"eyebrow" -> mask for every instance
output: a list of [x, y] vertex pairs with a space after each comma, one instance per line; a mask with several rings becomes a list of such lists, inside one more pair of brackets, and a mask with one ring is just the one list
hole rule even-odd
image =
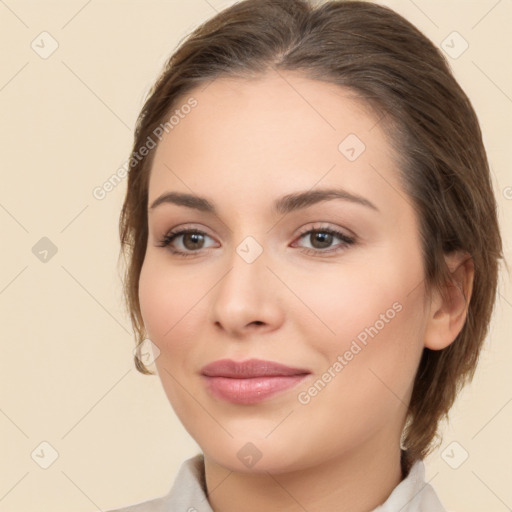
[[[320, 189], [293, 193], [285, 195], [275, 201], [272, 206], [272, 211], [278, 214], [286, 214], [293, 211], [305, 208], [317, 203], [337, 199], [343, 200], [379, 211], [376, 205], [367, 199], [359, 195], [340, 189], [327, 188], [325, 189]], [[190, 208], [217, 215], [216, 207], [206, 198], [186, 193], [178, 192], [166, 192], [153, 201], [149, 209], [153, 210], [161, 204], [169, 203]]]

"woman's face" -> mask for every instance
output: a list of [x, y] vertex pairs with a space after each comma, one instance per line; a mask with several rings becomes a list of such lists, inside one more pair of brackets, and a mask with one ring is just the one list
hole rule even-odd
[[[336, 457], [370, 457], [378, 450], [398, 451], [400, 435], [422, 350], [429, 306], [425, 301], [419, 227], [411, 202], [398, 182], [398, 171], [382, 125], [347, 90], [288, 72], [254, 81], [219, 79], [191, 93], [198, 105], [180, 111], [179, 120], [157, 146], [149, 184], [148, 245], [140, 277], [139, 303], [148, 336], [161, 352], [155, 363], [164, 389], [178, 417], [209, 459], [231, 470], [278, 472], [309, 467]], [[203, 367], [222, 358], [240, 362], [255, 358], [302, 370], [302, 375], [275, 376], [244, 378], [203, 376]], [[202, 200], [164, 201], [152, 208], [154, 202], [169, 192], [197, 196]], [[163, 238], [182, 229], [201, 232], [177, 235], [163, 248]]]

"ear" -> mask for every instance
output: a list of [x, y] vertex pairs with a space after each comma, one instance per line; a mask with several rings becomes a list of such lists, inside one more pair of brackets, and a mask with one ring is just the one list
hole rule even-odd
[[455, 251], [445, 255], [445, 260], [450, 270], [452, 282], [444, 288], [445, 298], [440, 290], [433, 290], [429, 313], [425, 333], [425, 347], [434, 350], [440, 350], [445, 348], [453, 342], [462, 329], [466, 320], [473, 286], [474, 272], [474, 262], [468, 253], [460, 251]]

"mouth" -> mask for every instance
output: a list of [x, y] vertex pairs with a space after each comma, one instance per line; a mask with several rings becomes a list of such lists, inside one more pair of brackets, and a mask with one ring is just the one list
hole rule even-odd
[[310, 374], [309, 370], [302, 368], [297, 368], [270, 361], [255, 359], [239, 362], [228, 359], [222, 359], [209, 364], [202, 368], [201, 375], [209, 392], [216, 397], [236, 404], [253, 404], [259, 402], [295, 386]]

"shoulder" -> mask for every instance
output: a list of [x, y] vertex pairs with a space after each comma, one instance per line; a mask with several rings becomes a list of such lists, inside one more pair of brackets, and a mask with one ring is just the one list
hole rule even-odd
[[105, 512], [166, 512], [169, 510], [166, 506], [165, 501], [165, 497], [159, 497], [153, 499], [133, 504], [122, 508], [109, 510]]
[[193, 511], [200, 512], [209, 512], [212, 510], [209, 506], [205, 493], [204, 472], [204, 463], [203, 454], [201, 453], [184, 461], [179, 469], [172, 487], [166, 495], [149, 499], [149, 500], [136, 503], [120, 508], [106, 511], [107, 512], [170, 512], [176, 510], [183, 512]]
[[402, 512], [447, 512], [436, 493], [433, 487], [425, 481], [425, 467], [422, 460], [417, 460], [410, 469], [408, 475], [399, 484], [384, 503], [371, 512], [394, 512], [399, 510]]

